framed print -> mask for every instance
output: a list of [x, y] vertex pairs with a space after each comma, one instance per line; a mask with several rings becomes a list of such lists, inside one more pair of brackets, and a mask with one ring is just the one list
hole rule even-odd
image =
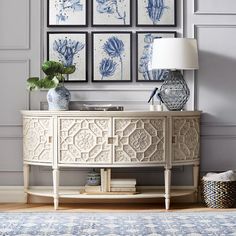
[[92, 82], [130, 82], [132, 79], [131, 67], [132, 63], [131, 61], [132, 59], [131, 51], [132, 45], [131, 46], [132, 38], [132, 32], [93, 32], [92, 35]]
[[87, 0], [47, 0], [47, 26], [50, 27], [57, 27], [66, 26], [68, 27], [87, 26]]
[[114, 27], [115, 26], [131, 26], [131, 12], [132, 8], [131, 4], [133, 0], [118, 0], [120, 1], [108, 0], [104, 1], [98, 0], [92, 0], [92, 26], [110, 26]]
[[138, 82], [161, 82], [163, 81], [163, 77], [165, 74], [167, 70], [152, 70], [151, 68], [152, 54], [152, 48], [153, 40], [156, 38], [161, 38], [165, 37], [168, 38], [172, 38], [176, 37], [176, 32], [167, 32], [147, 31], [149, 32], [139, 31], [141, 32], [136, 32], [136, 53], [137, 51], [136, 60], [136, 69], [137, 73], [136, 80]]
[[70, 75], [66, 78], [65, 82], [87, 82], [87, 42], [88, 34], [85, 32], [47, 32], [47, 59], [50, 60], [58, 61], [62, 63], [67, 66], [75, 65], [76, 69], [74, 73]]
[[176, 26], [176, 0], [136, 0], [136, 25], [139, 26], [160, 26], [167, 27]]

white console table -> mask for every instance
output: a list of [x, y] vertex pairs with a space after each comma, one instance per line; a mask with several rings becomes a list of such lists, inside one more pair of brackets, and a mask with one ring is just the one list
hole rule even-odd
[[[59, 198], [89, 198], [91, 199], [98, 198], [102, 199], [153, 198], [165, 197], [165, 208], [169, 210], [170, 202], [170, 198], [174, 196], [180, 196], [197, 193], [198, 186], [200, 131], [199, 132], [200, 116], [200, 111], [161, 112], [143, 111], [100, 111], [96, 112], [90, 111], [22, 111], [23, 117], [24, 186], [26, 197], [28, 200], [28, 194], [40, 196], [53, 197], [55, 210], [58, 208]], [[164, 172], [165, 186], [164, 190], [144, 190], [137, 194], [133, 195], [111, 195], [107, 194], [97, 195], [86, 195], [69, 189], [65, 191], [60, 191], [59, 184], [59, 171], [61, 167], [111, 168], [134, 167], [164, 167]], [[29, 165], [51, 166], [53, 173], [53, 191], [45, 190], [42, 189], [38, 190], [31, 189], [29, 185]], [[193, 165], [193, 183], [191, 187], [187, 189], [175, 190], [171, 189], [171, 170], [173, 166], [179, 166], [182, 165]]]

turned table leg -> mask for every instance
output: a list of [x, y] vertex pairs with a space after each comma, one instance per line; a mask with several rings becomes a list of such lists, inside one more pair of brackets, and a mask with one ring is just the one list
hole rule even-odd
[[199, 175], [199, 164], [195, 164], [193, 167], [193, 184], [195, 191], [195, 200], [197, 203], [198, 199], [198, 191]]
[[56, 210], [58, 209], [59, 201], [59, 170], [60, 169], [57, 168], [53, 169], [53, 188], [54, 204], [54, 209]]
[[169, 168], [165, 168], [164, 176], [165, 178], [165, 206], [166, 210], [169, 210], [170, 206], [170, 194], [171, 178], [171, 169]]
[[25, 203], [28, 203], [29, 201], [29, 195], [27, 191], [28, 191], [29, 187], [29, 169], [30, 169], [28, 164], [24, 164], [23, 169], [24, 186], [24, 193]]

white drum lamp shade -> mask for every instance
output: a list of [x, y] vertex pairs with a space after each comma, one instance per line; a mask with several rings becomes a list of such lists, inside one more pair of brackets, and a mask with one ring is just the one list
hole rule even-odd
[[160, 89], [159, 96], [161, 100], [166, 106], [168, 110], [174, 111], [183, 109], [188, 100], [190, 95], [190, 91], [187, 84], [182, 75], [180, 71], [183, 70], [193, 70], [199, 68], [198, 59], [197, 41], [195, 39], [179, 38], [162, 38], [160, 39], [155, 39], [153, 44], [152, 59], [152, 70], [162, 69], [167, 71], [165, 75], [164, 81]]
[[159, 69], [182, 70], [192, 70], [197, 69], [199, 68], [198, 59], [198, 54], [197, 43], [196, 39], [180, 38], [161, 38], [159, 39], [154, 39], [153, 47], [152, 60], [152, 69]]

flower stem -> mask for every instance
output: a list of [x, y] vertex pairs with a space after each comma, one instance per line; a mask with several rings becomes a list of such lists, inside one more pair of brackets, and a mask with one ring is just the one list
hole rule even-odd
[[123, 80], [123, 61], [121, 56], [120, 54], [119, 58], [121, 66], [121, 80]]
[[126, 12], [124, 11], [123, 17], [119, 11], [118, 5], [116, 1], [115, 7], [116, 11], [116, 12], [119, 18], [120, 17], [122, 19], [124, 24], [126, 24]]

